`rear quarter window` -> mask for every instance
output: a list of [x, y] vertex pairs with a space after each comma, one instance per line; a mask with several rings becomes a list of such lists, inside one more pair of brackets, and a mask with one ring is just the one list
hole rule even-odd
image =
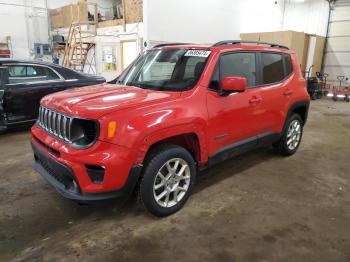
[[293, 68], [291, 59], [290, 55], [284, 55], [285, 65], [285, 75], [286, 77], [290, 75], [293, 71]]

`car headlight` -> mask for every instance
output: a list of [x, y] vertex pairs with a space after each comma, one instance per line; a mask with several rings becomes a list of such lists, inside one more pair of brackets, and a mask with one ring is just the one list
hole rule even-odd
[[91, 146], [95, 143], [99, 136], [99, 125], [98, 121], [75, 118], [72, 121], [70, 133], [70, 141], [72, 146], [79, 149], [86, 148]]

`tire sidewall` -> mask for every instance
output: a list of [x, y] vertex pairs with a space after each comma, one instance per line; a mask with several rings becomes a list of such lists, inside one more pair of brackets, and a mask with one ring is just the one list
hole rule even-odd
[[[196, 166], [194, 161], [190, 153], [186, 149], [179, 147], [174, 147], [161, 151], [154, 155], [154, 157], [150, 159], [148, 164], [144, 171], [142, 181], [140, 187], [140, 194], [141, 200], [148, 211], [157, 216], [163, 217], [174, 213], [181, 209], [188, 199], [191, 193], [193, 186], [195, 182], [196, 174]], [[171, 207], [166, 208], [159, 205], [156, 201], [154, 197], [153, 191], [154, 181], [159, 170], [166, 162], [173, 158], [181, 158], [186, 161], [190, 169], [191, 175], [189, 187], [184, 197], [175, 205]]]
[[[302, 138], [303, 134], [303, 122], [301, 117], [297, 114], [293, 114], [287, 121], [285, 126], [282, 138], [282, 142], [283, 150], [286, 154], [287, 155], [291, 155], [295, 153], [298, 149], [301, 143]], [[287, 142], [287, 136], [290, 125], [294, 120], [295, 120], [299, 121], [301, 128], [301, 132], [299, 142], [297, 146], [292, 150], [288, 147]]]

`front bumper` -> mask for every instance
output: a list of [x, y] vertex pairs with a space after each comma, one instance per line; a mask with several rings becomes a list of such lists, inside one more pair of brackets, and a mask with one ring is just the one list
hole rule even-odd
[[80, 188], [74, 175], [71, 169], [63, 164], [57, 161], [52, 158], [32, 142], [32, 146], [34, 154], [34, 159], [32, 163], [32, 167], [51, 185], [62, 195], [67, 198], [79, 201], [93, 201], [110, 199], [115, 198], [126, 197], [130, 195], [134, 188], [137, 182], [142, 166], [140, 165], [136, 165], [132, 167], [128, 177], [127, 181], [124, 186], [120, 189], [115, 191], [108, 192], [92, 193], [83, 193]]
[[[54, 187], [63, 195], [68, 198], [82, 201], [99, 200], [125, 196], [132, 191], [136, 184], [143, 165], [134, 162], [135, 156], [135, 151], [130, 149], [101, 141], [97, 141], [92, 147], [82, 150], [75, 149], [49, 135], [38, 127], [32, 126], [32, 137], [31, 141], [34, 154], [33, 168], [40, 174]], [[104, 170], [103, 179], [100, 181], [95, 181], [90, 172], [90, 166], [96, 167], [100, 167]]]

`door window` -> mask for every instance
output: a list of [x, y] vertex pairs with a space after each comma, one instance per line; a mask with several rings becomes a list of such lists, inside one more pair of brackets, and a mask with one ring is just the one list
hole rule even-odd
[[234, 53], [223, 55], [220, 59], [220, 67], [221, 81], [225, 77], [230, 76], [234, 76], [245, 77], [247, 80], [247, 88], [256, 86], [256, 57], [255, 53], [249, 52], [243, 52], [239, 53]]
[[60, 78], [54, 71], [47, 67], [40, 66], [24, 65], [15, 65], [13, 66], [9, 66], [9, 83], [11, 84], [15, 84], [28, 83], [44, 81], [60, 79]]
[[282, 54], [272, 53], [261, 53], [262, 75], [262, 84], [269, 84], [276, 83], [282, 81], [285, 77], [286, 76], [284, 70], [283, 56]]
[[235, 53], [224, 54], [220, 58], [219, 63], [216, 67], [211, 80], [210, 89], [215, 90], [219, 90], [221, 80], [225, 77], [232, 76], [245, 77], [247, 80], [247, 88], [250, 88], [256, 86], [256, 54], [253, 52], [239, 52]]

